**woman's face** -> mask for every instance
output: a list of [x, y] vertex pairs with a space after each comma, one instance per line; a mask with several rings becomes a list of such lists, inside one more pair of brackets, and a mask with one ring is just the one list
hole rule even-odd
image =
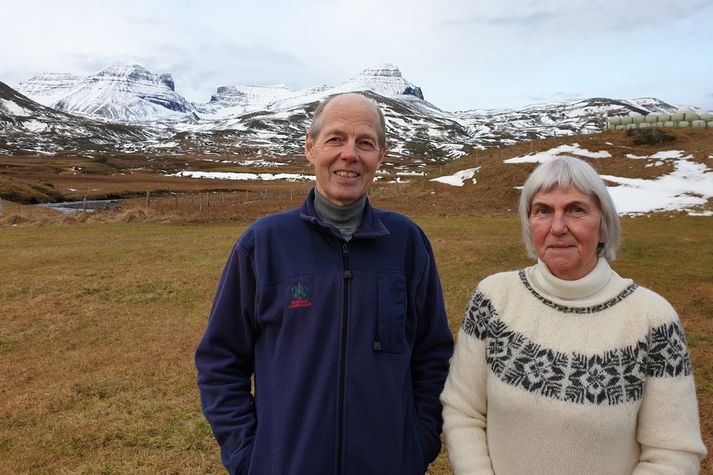
[[536, 252], [540, 260], [545, 263], [552, 274], [563, 280], [575, 280], [585, 276], [597, 265], [597, 246], [602, 240], [600, 233], [600, 226], [602, 217], [600, 208], [594, 197], [583, 193], [572, 185], [566, 192], [557, 187], [548, 192], [539, 192], [534, 195], [528, 221]]

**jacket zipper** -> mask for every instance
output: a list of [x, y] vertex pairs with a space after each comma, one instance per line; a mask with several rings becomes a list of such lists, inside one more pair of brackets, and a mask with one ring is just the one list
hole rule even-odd
[[349, 281], [352, 277], [350, 266], [348, 250], [348, 245], [345, 241], [342, 245], [342, 255], [344, 272], [343, 275], [344, 280], [342, 325], [340, 356], [339, 383], [338, 394], [337, 455], [337, 474], [341, 474], [343, 470], [344, 444], [344, 408], [345, 402], [347, 339], [348, 333], [349, 285]]

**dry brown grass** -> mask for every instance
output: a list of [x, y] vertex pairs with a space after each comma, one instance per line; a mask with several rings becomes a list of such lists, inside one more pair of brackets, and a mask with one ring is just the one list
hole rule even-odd
[[[246, 224], [79, 223], [70, 225], [0, 227], [0, 273], [5, 279], [0, 291], [0, 373], [5, 384], [0, 387], [0, 473], [222, 473], [217, 449], [199, 408], [192, 354], [204, 327], [212, 295], [229, 249]], [[709, 447], [713, 439], [713, 233], [708, 218], [680, 217], [624, 219], [625, 243], [615, 269], [668, 297], [681, 315], [691, 347], [705, 439]], [[451, 329], [457, 331], [469, 293], [478, 280], [492, 273], [529, 264], [520, 245], [518, 224], [513, 216], [414, 216], [431, 237], [441, 273]], [[430, 473], [450, 473], [445, 451], [430, 468]], [[708, 460], [702, 473], [713, 473]]]
[[[297, 206], [311, 184], [198, 180], [161, 176], [165, 172], [185, 168], [229, 171], [230, 165], [207, 162], [201, 157], [148, 157], [116, 156], [102, 160], [71, 157], [0, 157], [0, 277], [0, 435], [0, 473], [222, 473], [217, 448], [199, 410], [192, 353], [202, 331], [221, 268], [232, 244], [247, 224], [263, 214]], [[520, 243], [519, 226], [513, 215], [518, 194], [512, 187], [523, 182], [533, 165], [504, 166], [501, 160], [575, 142], [592, 151], [609, 150], [615, 158], [591, 162], [602, 174], [654, 177], [666, 172], [666, 167], [643, 168], [643, 161], [627, 160], [625, 154], [649, 155], [659, 150], [681, 150], [708, 164], [713, 153], [713, 135], [703, 130], [674, 131], [678, 141], [661, 147], [635, 147], [622, 132], [540, 141], [475, 153], [460, 160], [428, 169], [439, 175], [481, 165], [477, 184], [456, 188], [419, 178], [403, 185], [376, 185], [370, 196], [375, 205], [403, 212], [415, 218], [426, 230], [433, 243], [443, 283], [450, 326], [454, 333], [460, 324], [465, 303], [476, 282], [492, 273], [529, 264]], [[695, 372], [704, 438], [710, 448], [713, 444], [713, 230], [710, 219], [672, 214], [624, 220], [624, 245], [615, 269], [664, 295], [678, 309], [688, 336]], [[126, 197], [120, 210], [69, 215], [6, 200], [11, 191], [29, 200], [54, 193], [68, 199]], [[445, 451], [431, 467], [430, 473], [450, 473]], [[713, 473], [709, 456], [701, 473]], [[297, 162], [291, 171], [302, 170]]]

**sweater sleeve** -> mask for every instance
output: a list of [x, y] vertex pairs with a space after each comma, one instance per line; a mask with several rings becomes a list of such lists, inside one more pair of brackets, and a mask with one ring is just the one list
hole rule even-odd
[[252, 256], [238, 243], [233, 250], [221, 277], [206, 330], [197, 348], [195, 356], [202, 410], [211, 427], [221, 450], [221, 460], [231, 474], [247, 473], [256, 425], [256, 418], [253, 398], [251, 394], [251, 379], [254, 369], [253, 342], [255, 287], [255, 280]]
[[647, 364], [647, 380], [638, 417], [637, 439], [641, 446], [639, 462], [634, 471], [635, 475], [654, 474], [699, 474], [700, 462], [706, 455], [706, 450], [701, 437], [695, 388], [690, 361], [683, 331], [677, 318], [674, 322], [662, 325], [652, 330], [649, 339], [650, 349], [649, 360]]
[[425, 463], [424, 469], [437, 457], [440, 450], [440, 436], [442, 428], [442, 407], [439, 399], [448, 371], [448, 363], [453, 351], [453, 337], [448, 324], [440, 281], [433, 252], [426, 237], [422, 235], [427, 254], [426, 267], [415, 292], [417, 296], [417, 335], [411, 358], [411, 371], [415, 406], [420, 424], [420, 441]]
[[486, 435], [487, 421], [487, 368], [485, 335], [488, 315], [487, 306], [483, 305], [483, 294], [476, 292], [466, 313], [462, 327], [459, 332], [454, 354], [450, 365], [450, 369], [441, 398], [443, 405], [444, 430], [449, 458], [455, 474], [492, 475], [493, 471], [490, 460]]

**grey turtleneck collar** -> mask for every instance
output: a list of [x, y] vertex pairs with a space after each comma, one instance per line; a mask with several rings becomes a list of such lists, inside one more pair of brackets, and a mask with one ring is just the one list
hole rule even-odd
[[321, 219], [334, 226], [338, 229], [346, 241], [349, 241], [361, 223], [363, 212], [366, 202], [366, 194], [350, 205], [342, 206], [335, 205], [323, 196], [315, 189], [314, 207]]

